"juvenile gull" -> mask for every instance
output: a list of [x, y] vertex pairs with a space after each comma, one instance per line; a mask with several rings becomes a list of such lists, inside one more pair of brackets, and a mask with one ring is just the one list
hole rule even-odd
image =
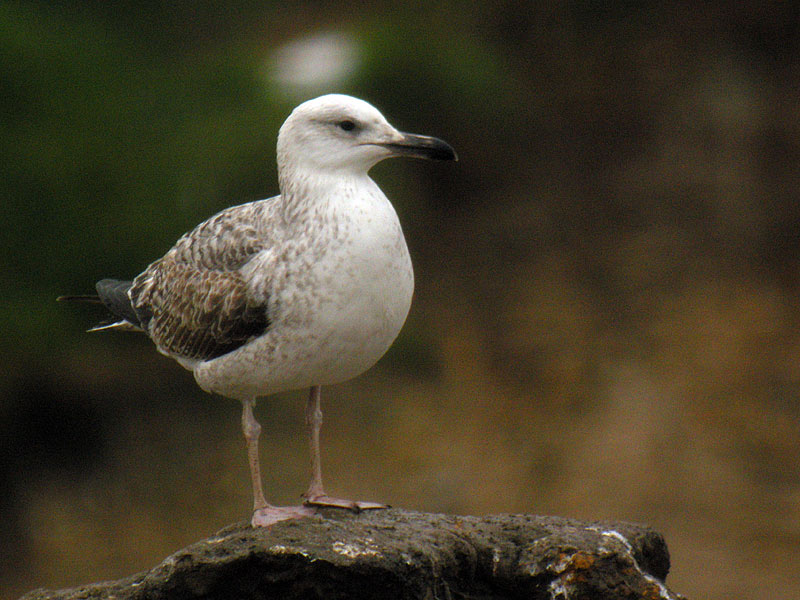
[[[314, 506], [333, 506], [356, 510], [382, 508], [382, 504], [346, 500], [326, 495], [322, 482], [319, 443], [321, 386], [351, 379], [371, 367], [388, 349], [406, 320], [413, 292], [413, 270], [400, 223], [391, 203], [368, 175], [370, 167], [393, 155], [456, 161], [455, 151], [442, 139], [399, 132], [369, 103], [344, 95], [326, 95], [303, 103], [294, 110], [278, 132], [277, 155], [280, 196], [228, 208], [195, 227], [132, 281], [105, 279], [97, 283], [98, 297], [68, 297], [101, 301], [114, 316], [114, 322], [92, 330], [131, 329], [145, 332], [162, 352], [192, 371], [202, 389], [242, 401], [242, 427], [246, 441], [254, 495], [253, 526], [267, 526], [279, 521], [314, 514]], [[262, 488], [258, 451], [260, 426], [252, 414], [257, 398], [270, 394], [310, 386], [306, 415], [313, 475], [302, 506], [277, 507], [267, 503]]]

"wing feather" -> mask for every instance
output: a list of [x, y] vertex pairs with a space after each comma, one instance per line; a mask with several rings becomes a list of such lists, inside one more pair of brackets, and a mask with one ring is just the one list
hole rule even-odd
[[241, 269], [253, 256], [270, 247], [271, 240], [264, 230], [276, 203], [274, 198], [230, 208], [214, 216], [183, 236], [165, 256], [153, 263], [135, 279], [129, 293], [132, 306], [141, 319], [145, 329], [162, 351], [185, 358], [207, 360], [221, 356], [236, 349], [267, 330], [269, 326], [267, 294], [264, 289], [257, 290], [243, 278]]

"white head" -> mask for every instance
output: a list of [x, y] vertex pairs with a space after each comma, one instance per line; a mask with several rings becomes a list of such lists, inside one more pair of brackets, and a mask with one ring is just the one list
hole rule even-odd
[[277, 145], [278, 169], [305, 170], [321, 173], [325, 171], [359, 173], [366, 173], [374, 164], [388, 157], [404, 155], [441, 160], [456, 160], [455, 152], [446, 142], [432, 137], [403, 133], [394, 128], [375, 107], [362, 100], [346, 95], [330, 94], [307, 101], [295, 108], [280, 129]]

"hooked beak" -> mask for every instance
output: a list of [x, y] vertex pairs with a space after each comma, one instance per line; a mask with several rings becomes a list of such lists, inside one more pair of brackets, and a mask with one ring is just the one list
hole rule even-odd
[[399, 135], [395, 137], [390, 141], [377, 144], [388, 149], [392, 154], [402, 156], [409, 156], [418, 158], [440, 160], [458, 160], [456, 153], [452, 147], [446, 142], [438, 138], [407, 133], [399, 132]]

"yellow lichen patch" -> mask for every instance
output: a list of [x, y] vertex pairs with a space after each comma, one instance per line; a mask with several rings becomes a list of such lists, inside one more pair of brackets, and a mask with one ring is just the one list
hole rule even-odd
[[570, 561], [570, 565], [573, 570], [583, 570], [591, 568], [594, 564], [596, 557], [590, 554], [578, 552], [579, 553], [574, 554]]
[[583, 552], [576, 552], [574, 553], [560, 553], [558, 561], [553, 565], [553, 569], [556, 573], [560, 574], [568, 572], [573, 572], [592, 568], [596, 559], [594, 555]]

